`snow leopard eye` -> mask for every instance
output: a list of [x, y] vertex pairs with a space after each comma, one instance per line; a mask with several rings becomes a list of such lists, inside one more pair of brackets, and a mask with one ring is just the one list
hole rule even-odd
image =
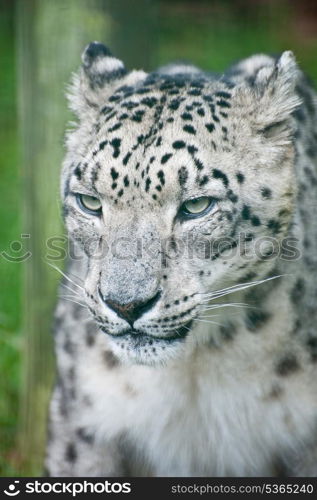
[[188, 200], [182, 204], [180, 211], [182, 215], [195, 217], [201, 216], [208, 212], [211, 209], [215, 202], [214, 198], [206, 197], [201, 197]]
[[81, 194], [77, 194], [76, 196], [77, 202], [80, 208], [85, 211], [93, 215], [98, 215], [100, 214], [102, 210], [102, 206], [101, 201], [97, 198], [93, 196], [85, 195]]

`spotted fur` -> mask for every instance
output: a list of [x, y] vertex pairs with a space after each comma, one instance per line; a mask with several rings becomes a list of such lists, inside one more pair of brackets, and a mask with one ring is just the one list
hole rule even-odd
[[[316, 309], [317, 287], [317, 247], [316, 94], [288, 51], [278, 59], [259, 54], [242, 61], [220, 76], [207, 74], [192, 66], [170, 65], [150, 74], [128, 70], [102, 44], [94, 42], [84, 51], [82, 68], [74, 77], [69, 90], [69, 103], [79, 122], [67, 134], [67, 150], [62, 173], [62, 197], [72, 253], [61, 289], [69, 296], [60, 299], [56, 313], [55, 335], [57, 362], [57, 380], [51, 402], [47, 467], [51, 476], [128, 475], [234, 476], [317, 475], [317, 397], [315, 380], [317, 353]], [[78, 195], [90, 195], [102, 201], [102, 213], [91, 215], [78, 204]], [[203, 214], [187, 214], [182, 207], [189, 200], [208, 196], [210, 203]]]

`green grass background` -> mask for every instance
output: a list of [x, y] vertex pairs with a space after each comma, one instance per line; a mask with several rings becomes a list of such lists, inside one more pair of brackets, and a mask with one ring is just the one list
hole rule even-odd
[[[206, 69], [221, 71], [232, 62], [256, 52], [278, 53], [287, 49], [293, 50], [301, 66], [313, 80], [317, 83], [317, 11], [316, 2], [307, 0], [215, 1], [177, 1], [153, 1], [157, 8], [157, 27], [155, 39], [149, 41], [153, 46], [151, 61], [153, 67], [177, 59], [189, 60]], [[22, 231], [21, 214], [23, 196], [17, 98], [17, 54], [15, 1], [0, 0], [0, 66], [1, 72], [0, 119], [0, 251], [10, 252], [10, 243], [19, 239]], [[28, 470], [27, 464], [21, 463], [17, 438], [19, 421], [19, 404], [22, 373], [21, 366], [23, 346], [22, 329], [22, 292], [23, 264], [9, 262], [0, 256], [0, 475], [5, 476], [26, 474]], [[66, 82], [61, 82], [62, 89]]]
[[[0, 256], [0, 475], [11, 475], [16, 474], [18, 466], [16, 458], [16, 438], [19, 398], [21, 355], [21, 337], [20, 333], [21, 317], [21, 283], [22, 269], [21, 265], [8, 262]], [[0, 19], [0, 72], [1, 76], [0, 107], [0, 251], [9, 250], [10, 242], [16, 240], [21, 232], [20, 201], [22, 194], [19, 166], [19, 144], [17, 132], [16, 75], [16, 68], [14, 34], [14, 18], [11, 10], [2, 8]]]

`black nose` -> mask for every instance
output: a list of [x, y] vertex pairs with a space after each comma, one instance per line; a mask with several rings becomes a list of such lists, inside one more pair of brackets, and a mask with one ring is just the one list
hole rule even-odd
[[117, 313], [117, 315], [125, 320], [132, 326], [135, 321], [146, 312], [152, 308], [156, 303], [159, 299], [161, 295], [161, 291], [158, 291], [151, 299], [144, 301], [134, 301], [127, 303], [121, 303], [114, 300], [108, 298], [104, 298], [100, 291], [99, 293], [103, 301], [106, 305]]

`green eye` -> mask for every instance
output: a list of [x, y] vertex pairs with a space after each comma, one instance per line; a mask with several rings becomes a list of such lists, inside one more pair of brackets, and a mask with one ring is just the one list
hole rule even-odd
[[102, 206], [101, 201], [97, 198], [92, 196], [80, 194], [76, 195], [78, 205], [79, 205], [81, 209], [85, 211], [94, 215], [98, 215], [100, 214], [102, 210]]
[[209, 209], [214, 205], [215, 201], [213, 198], [207, 197], [201, 197], [193, 199], [187, 201], [182, 204], [181, 209], [181, 214], [195, 217], [193, 216], [199, 216], [205, 214], [207, 211]]

